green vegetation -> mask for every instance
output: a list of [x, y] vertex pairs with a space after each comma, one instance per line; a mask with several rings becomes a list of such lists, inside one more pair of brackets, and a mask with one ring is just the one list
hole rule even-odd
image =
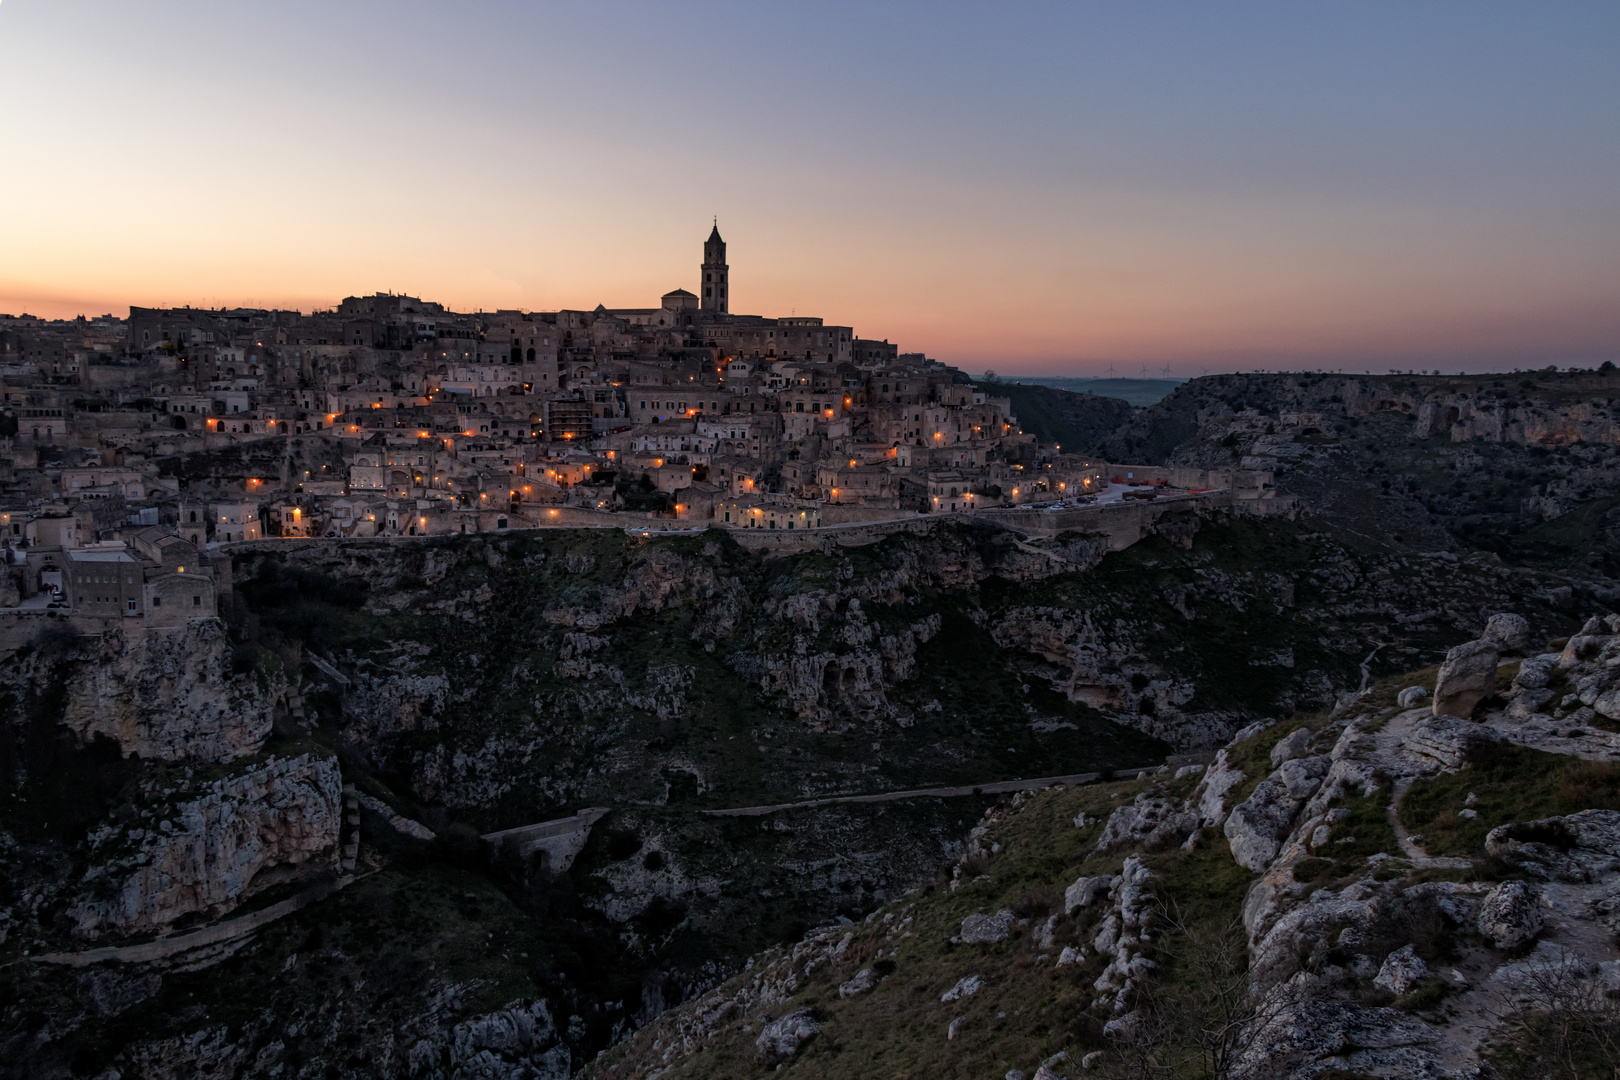
[[[1401, 801], [1400, 819], [1409, 832], [1422, 834], [1424, 848], [1432, 855], [1475, 857], [1484, 855], [1485, 837], [1496, 825], [1575, 813], [1587, 809], [1620, 809], [1620, 765], [1610, 762], [1593, 762], [1502, 743], [1485, 749], [1477, 759], [1455, 772], [1415, 782]], [[1470, 819], [1459, 812], [1471, 807], [1478, 815]]]
[[[812, 1008], [823, 1032], [782, 1068], [783, 1074], [843, 1080], [876, 1076], [928, 1076], [949, 1080], [1001, 1075], [1015, 1067], [1031, 1073], [1042, 1059], [1066, 1049], [1072, 1059], [1105, 1045], [1100, 1020], [1090, 1012], [1093, 982], [1102, 969], [1098, 959], [1060, 969], [1053, 964], [1064, 945], [1087, 944], [1095, 928], [1084, 913], [1076, 920], [1059, 919], [1058, 937], [1049, 949], [1038, 946], [1034, 937], [1049, 914], [1061, 913], [1062, 889], [1080, 874], [1118, 872], [1119, 858], [1085, 858], [1110, 810], [1145, 788], [1143, 781], [1031, 793], [1005, 808], [982, 842], [1002, 845], [977, 878], [967, 878], [952, 892], [943, 881], [883, 907], [870, 919], [851, 925], [852, 940], [839, 962], [814, 971], [788, 1001], [769, 1010], [777, 1016], [797, 1008]], [[668, 1077], [741, 1078], [759, 1074], [754, 1044], [761, 1023], [757, 1016], [732, 1014], [703, 1054], [676, 1062]], [[995, 945], [951, 944], [966, 915], [1003, 909], [1029, 921]], [[657, 1022], [588, 1067], [587, 1076], [609, 1078], [622, 1063], [644, 1056], [664, 1029]], [[1230, 886], [1213, 884], [1202, 853], [1170, 860], [1187, 872], [1172, 871], [1189, 904], [1201, 893]], [[841, 999], [837, 987], [868, 966], [885, 977], [874, 991]], [[939, 996], [970, 973], [983, 976], [984, 987], [970, 997], [944, 1004]], [[946, 1040], [946, 1030], [956, 1017], [964, 1018], [955, 1040]], [[1094, 821], [1083, 831], [1071, 823], [1081, 811]]]

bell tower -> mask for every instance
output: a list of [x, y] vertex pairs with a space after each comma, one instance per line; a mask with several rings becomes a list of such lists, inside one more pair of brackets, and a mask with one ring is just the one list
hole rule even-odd
[[726, 262], [726, 245], [719, 233], [716, 219], [711, 235], [704, 243], [701, 271], [700, 311], [726, 315], [729, 311], [728, 284], [728, 266]]

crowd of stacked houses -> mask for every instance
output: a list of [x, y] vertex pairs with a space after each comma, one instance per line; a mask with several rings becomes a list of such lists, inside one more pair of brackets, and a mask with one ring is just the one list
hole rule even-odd
[[129, 316], [55, 321], [0, 315], [0, 502], [10, 574], [0, 605], [61, 605], [162, 621], [186, 606], [211, 612], [212, 590], [174, 584], [207, 575], [210, 546], [273, 536], [441, 535], [582, 522], [586, 516], [659, 517], [745, 529], [803, 530], [849, 521], [1083, 497], [1102, 480], [1101, 466], [1044, 446], [1020, 429], [1008, 403], [938, 362], [812, 317], [771, 318], [731, 314], [725, 244], [716, 229], [705, 243], [699, 294], [676, 288], [655, 307], [463, 314], [419, 298], [389, 294], [347, 298], [332, 311], [132, 307]]

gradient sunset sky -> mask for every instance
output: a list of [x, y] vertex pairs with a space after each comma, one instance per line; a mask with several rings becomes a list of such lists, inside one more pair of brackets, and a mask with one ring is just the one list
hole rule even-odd
[[0, 312], [69, 316], [158, 304], [330, 307], [345, 295], [393, 289], [465, 309], [652, 306], [666, 289], [695, 288], [701, 242], [718, 214], [732, 265], [732, 311], [813, 314], [973, 370], [1069, 375], [1168, 365], [1179, 375], [1254, 367], [1489, 368], [1620, 360], [1620, 3], [1378, 3], [550, 3], [509, 0], [235, 3], [195, 0], [2, 0], [0, 13]]

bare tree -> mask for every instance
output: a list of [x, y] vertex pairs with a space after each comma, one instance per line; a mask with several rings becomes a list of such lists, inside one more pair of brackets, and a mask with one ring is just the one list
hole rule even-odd
[[1620, 1076], [1620, 1001], [1609, 993], [1591, 964], [1569, 955], [1537, 963], [1533, 957], [1521, 966], [1509, 989], [1498, 994], [1498, 1023], [1493, 1041], [1498, 1064], [1505, 1075], [1545, 1078], [1549, 1080], [1617, 1080]]
[[1163, 943], [1163, 977], [1141, 986], [1135, 1008], [1104, 1058], [1104, 1075], [1119, 1080], [1155, 1080], [1174, 1077], [1201, 1080], [1229, 1080], [1254, 1069], [1255, 1059], [1289, 1014], [1309, 993], [1288, 978], [1257, 986], [1250, 978], [1246, 932], [1239, 917], [1213, 928], [1193, 923], [1177, 908], [1160, 916], [1157, 937]]

